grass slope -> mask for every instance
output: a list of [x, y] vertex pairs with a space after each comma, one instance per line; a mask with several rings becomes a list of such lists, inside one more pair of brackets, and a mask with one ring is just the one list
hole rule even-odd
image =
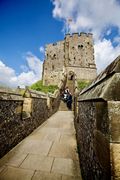
[[41, 91], [45, 93], [51, 92], [49, 93], [54, 93], [55, 90], [58, 89], [58, 86], [54, 85], [44, 86], [42, 80], [38, 81], [30, 86], [30, 89], [32, 89], [37, 91]]
[[78, 88], [80, 91], [83, 90], [83, 89], [91, 84], [91, 81], [87, 81], [83, 80], [84, 81], [80, 81], [76, 82], [78, 83]]

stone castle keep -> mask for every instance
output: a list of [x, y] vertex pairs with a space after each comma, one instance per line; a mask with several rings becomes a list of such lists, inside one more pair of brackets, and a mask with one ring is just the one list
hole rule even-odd
[[66, 35], [64, 40], [53, 44], [48, 44], [46, 47], [46, 51], [45, 56], [46, 56], [43, 67], [43, 84], [46, 85], [52, 84], [56, 85], [60, 82], [62, 75], [63, 72], [66, 72], [67, 75], [71, 74], [75, 74], [78, 80], [93, 80], [96, 76], [96, 67], [94, 59], [93, 37], [94, 36], [90, 33], [83, 33], [77, 34], [79, 33], [73, 33], [72, 35], [68, 34]]

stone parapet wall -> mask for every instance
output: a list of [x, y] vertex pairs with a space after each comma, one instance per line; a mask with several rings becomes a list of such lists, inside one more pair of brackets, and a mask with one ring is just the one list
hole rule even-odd
[[83, 177], [83, 179], [88, 180], [108, 180], [110, 179], [119, 180], [120, 176], [120, 146], [119, 147], [120, 141], [120, 93], [119, 95], [120, 89], [120, 56], [119, 56], [98, 76], [90, 86], [85, 89], [79, 94], [78, 105], [78, 112], [75, 119], [75, 125], [77, 136], [78, 148], [80, 160], [81, 169]]
[[22, 115], [23, 99], [22, 97], [17, 95], [17, 94], [12, 95], [12, 93], [7, 93], [3, 92], [3, 93], [4, 94], [0, 93], [0, 157], [1, 157], [7, 152], [21, 140], [22, 140], [22, 134], [23, 130], [22, 119], [21, 120]]
[[[12, 92], [0, 92], [0, 158], [4, 155], [12, 148], [28, 135], [35, 129], [40, 125], [49, 117], [58, 110], [60, 102], [60, 90], [57, 90], [53, 95], [51, 94], [46, 94], [27, 89], [23, 97], [19, 94], [16, 94]], [[60, 87], [63, 88], [64, 86], [65, 80], [64, 78], [61, 82]]]
[[78, 149], [79, 149], [80, 161], [83, 178], [83, 179], [88, 180], [105, 180], [110, 179], [110, 155], [109, 144], [108, 121], [106, 111], [107, 113], [107, 106], [106, 102], [102, 101], [96, 102], [89, 101], [85, 102], [79, 102], [78, 113], [78, 119], [76, 119], [75, 125], [77, 133]]
[[109, 101], [108, 104], [108, 111], [110, 126], [109, 124], [110, 140], [111, 157], [111, 170], [113, 178], [113, 179], [118, 180], [120, 177], [120, 101]]

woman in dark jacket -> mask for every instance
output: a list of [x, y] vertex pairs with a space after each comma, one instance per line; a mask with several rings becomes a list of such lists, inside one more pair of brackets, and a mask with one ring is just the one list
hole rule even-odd
[[67, 95], [67, 105], [68, 109], [72, 110], [72, 96], [70, 92], [68, 92]]

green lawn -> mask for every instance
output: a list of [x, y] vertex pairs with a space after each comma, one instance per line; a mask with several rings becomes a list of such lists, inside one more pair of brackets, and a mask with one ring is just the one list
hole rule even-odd
[[43, 86], [43, 83], [41, 79], [40, 81], [38, 81], [30, 86], [30, 90], [31, 89], [38, 91], [41, 91], [45, 93], [51, 92], [49, 93], [54, 93], [55, 90], [58, 89], [58, 86], [55, 85]]
[[80, 91], [91, 84], [91, 81], [82, 80], [84, 81], [80, 81], [76, 82], [78, 83], [78, 88]]

